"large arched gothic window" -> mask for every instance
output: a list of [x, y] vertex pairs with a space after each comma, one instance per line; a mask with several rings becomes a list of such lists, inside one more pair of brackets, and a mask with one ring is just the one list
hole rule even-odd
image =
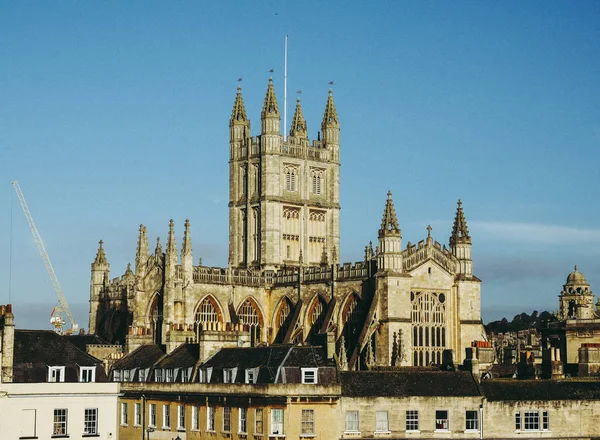
[[152, 333], [153, 341], [156, 344], [160, 344], [161, 337], [162, 323], [162, 314], [159, 301], [160, 293], [156, 292], [148, 310], [148, 315], [146, 319], [147, 323], [148, 323]]
[[274, 341], [276, 343], [282, 343], [289, 328], [290, 322], [292, 318], [292, 314], [293, 306], [290, 300], [286, 297], [284, 297], [279, 306], [276, 312], [274, 322], [276, 334]]
[[255, 302], [251, 298], [247, 298], [242, 304], [238, 310], [237, 314], [240, 323], [247, 327], [250, 334], [250, 338], [251, 346], [256, 346], [261, 340], [261, 331], [263, 324], [263, 319], [259, 309]]
[[446, 346], [446, 298], [444, 293], [422, 292], [411, 292], [412, 310], [412, 335], [413, 357], [413, 365], [420, 366], [432, 364], [441, 364], [442, 360], [442, 353]]
[[203, 330], [209, 329], [218, 323], [223, 321], [222, 314], [220, 308], [213, 297], [209, 295], [202, 300], [197, 307], [194, 318], [194, 325], [197, 336]]

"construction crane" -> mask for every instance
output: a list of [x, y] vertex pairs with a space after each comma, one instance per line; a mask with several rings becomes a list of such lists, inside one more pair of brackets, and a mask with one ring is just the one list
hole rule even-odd
[[58, 303], [54, 308], [52, 312], [50, 321], [57, 333], [63, 334], [63, 327], [66, 322], [62, 316], [66, 315], [70, 321], [71, 325], [70, 331], [77, 334], [78, 326], [75, 322], [63, 292], [57, 278], [49, 257], [39, 233], [36, 227], [25, 199], [18, 182], [16, 180], [11, 183], [16, 193], [32, 234], [38, 250], [42, 258], [55, 292], [58, 298]]

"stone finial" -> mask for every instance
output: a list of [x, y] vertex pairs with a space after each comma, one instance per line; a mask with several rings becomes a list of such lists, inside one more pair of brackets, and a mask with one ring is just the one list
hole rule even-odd
[[398, 338], [396, 331], [395, 333], [394, 331], [393, 336], [392, 350], [391, 357], [391, 366], [396, 366], [398, 359], [398, 342], [397, 338]]
[[182, 246], [182, 256], [189, 255], [187, 254], [191, 255], [192, 251], [192, 246], [190, 230], [190, 223], [189, 219], [185, 219], [185, 225], [184, 238]]
[[267, 91], [264, 102], [263, 107], [261, 114], [261, 118], [264, 119], [270, 117], [275, 117], [279, 118], [280, 116], [278, 105], [273, 84], [272, 78], [270, 77]]
[[344, 336], [341, 336], [340, 341], [339, 347], [338, 356], [339, 367], [341, 371], [347, 371], [348, 369], [348, 362], [347, 357], [345, 340]]
[[431, 232], [432, 228], [429, 224], [426, 229], [427, 229], [428, 233], [428, 238], [431, 237]]
[[146, 231], [146, 227], [142, 224], [140, 224], [138, 241], [136, 253], [136, 269], [138, 264], [143, 264], [147, 259], [149, 255], [148, 243], [147, 238]]
[[175, 238], [174, 225], [174, 221], [171, 219], [169, 223], [169, 234], [167, 244], [167, 248], [166, 250], [167, 254], [172, 254], [176, 253], [176, 245]]
[[333, 93], [331, 88], [328, 93], [328, 97], [324, 114], [322, 122], [322, 131], [326, 128], [339, 128], [339, 122], [337, 113], [333, 97]]
[[289, 135], [295, 137], [307, 138], [307, 127], [306, 122], [304, 118], [300, 100], [300, 98], [297, 98], [296, 109], [293, 117]]
[[384, 210], [381, 225], [379, 232], [379, 239], [385, 236], [396, 235], [400, 235], [401, 233], [398, 222], [392, 198], [392, 193], [388, 190], [386, 204]]
[[162, 246], [160, 242], [160, 237], [157, 237], [157, 242], [155, 250], [155, 256], [157, 257], [161, 257], [163, 252], [162, 250]]
[[453, 225], [452, 233], [450, 239], [450, 245], [461, 244], [471, 244], [471, 240], [463, 210], [460, 198], [457, 203], [457, 209]]
[[231, 117], [230, 121], [230, 125], [242, 123], [246, 123], [248, 121], [241, 91], [241, 87], [238, 86]]
[[99, 242], [99, 246], [96, 257], [94, 261], [95, 266], [96, 265], [106, 265], [107, 261], [105, 253], [103, 247], [103, 242], [101, 239]]
[[327, 247], [328, 246], [324, 245], [323, 246], [321, 257], [321, 261], [320, 262], [321, 266], [328, 266], [328, 260]]

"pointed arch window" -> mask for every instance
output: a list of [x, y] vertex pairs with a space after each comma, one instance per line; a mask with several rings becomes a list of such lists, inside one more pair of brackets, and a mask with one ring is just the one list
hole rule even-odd
[[298, 170], [297, 166], [289, 165], [284, 167], [285, 187], [286, 191], [295, 191], [299, 190], [297, 188]]
[[346, 301], [342, 310], [341, 318], [342, 334], [344, 337], [348, 353], [352, 353], [356, 344], [360, 332], [362, 327], [362, 317], [363, 313], [361, 301], [357, 294], [352, 294]]
[[220, 308], [212, 296], [206, 296], [199, 304], [196, 309], [194, 320], [194, 324], [197, 332], [208, 329], [216, 325], [216, 323], [223, 322], [223, 320]]
[[324, 170], [320, 169], [311, 169], [312, 191], [312, 193], [316, 195], [322, 195], [324, 176]]
[[238, 311], [238, 318], [241, 324], [248, 327], [248, 331], [250, 332], [250, 337], [251, 347], [260, 344], [262, 323], [263, 323], [262, 317], [255, 303], [248, 297], [240, 307]]
[[423, 292], [411, 292], [412, 304], [412, 325], [413, 365], [417, 366], [421, 366], [436, 362], [440, 363], [443, 351], [446, 347], [446, 314], [445, 293]]

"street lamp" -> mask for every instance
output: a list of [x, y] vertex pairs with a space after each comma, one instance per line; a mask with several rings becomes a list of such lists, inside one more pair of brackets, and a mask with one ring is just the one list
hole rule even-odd
[[148, 440], [150, 439], [150, 433], [154, 432], [155, 430], [156, 429], [152, 427], [148, 427], [146, 430], [146, 431], [148, 435]]

